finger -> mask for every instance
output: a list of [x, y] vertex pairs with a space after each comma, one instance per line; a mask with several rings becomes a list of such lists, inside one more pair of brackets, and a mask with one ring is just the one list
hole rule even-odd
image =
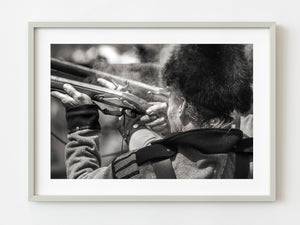
[[76, 90], [72, 85], [68, 84], [64, 84], [63, 87], [63, 88], [68, 95], [74, 98], [76, 98], [82, 94]]
[[101, 86], [114, 90], [115, 90], [117, 86], [111, 82], [106, 80], [102, 78], [98, 78], [97, 81]]
[[146, 115], [145, 115], [141, 117], [140, 120], [142, 122], [146, 122], [151, 121], [158, 118], [157, 117], [156, 115], [150, 115], [152, 116]]
[[163, 124], [164, 122], [165, 124], [165, 118], [163, 117], [158, 119], [157, 119], [149, 123], [147, 123], [147, 126], [152, 127], [158, 126]]
[[149, 102], [150, 105], [155, 106], [153, 105], [158, 105], [167, 106], [167, 103], [165, 102]]
[[63, 99], [67, 97], [67, 95], [62, 93], [61, 93], [57, 91], [53, 91], [51, 92], [51, 96], [52, 96], [60, 100], [61, 102], [62, 100]]
[[150, 120], [150, 116], [149, 115], [145, 115], [141, 117], [140, 120], [140, 121], [145, 122], [151, 121]]
[[147, 114], [151, 115], [156, 113], [165, 112], [167, 108], [167, 103], [158, 103], [154, 104], [155, 105], [149, 107], [146, 111]]
[[167, 123], [165, 123], [159, 126], [153, 127], [152, 130], [158, 132], [156, 131], [161, 131], [165, 129], [167, 127]]
[[51, 94], [52, 96], [57, 98], [58, 99], [65, 105], [72, 105], [74, 103], [74, 99], [68, 95], [66, 94], [61, 93], [56, 91], [55, 91], [51, 92]]

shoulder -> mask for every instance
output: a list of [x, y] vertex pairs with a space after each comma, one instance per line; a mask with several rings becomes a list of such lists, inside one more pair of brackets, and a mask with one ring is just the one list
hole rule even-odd
[[136, 151], [130, 151], [130, 152], [123, 154], [115, 159], [112, 163], [112, 168], [113, 178], [116, 179], [137, 179], [141, 178], [140, 175], [138, 166], [136, 158]]
[[143, 178], [140, 172], [140, 169], [142, 165], [148, 162], [166, 159], [167, 158], [169, 158], [176, 153], [159, 144], [154, 144], [156, 145], [151, 145], [140, 149], [138, 150], [129, 152], [122, 155], [118, 157], [112, 162], [112, 166], [113, 178], [118, 179], [139, 179]]

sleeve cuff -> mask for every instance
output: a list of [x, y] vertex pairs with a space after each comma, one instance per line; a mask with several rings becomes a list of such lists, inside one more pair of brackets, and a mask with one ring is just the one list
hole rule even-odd
[[68, 133], [71, 133], [80, 130], [85, 129], [89, 129], [100, 130], [101, 128], [98, 120], [99, 120], [98, 106], [95, 104], [91, 104], [87, 105], [83, 105], [76, 107], [70, 108], [66, 110], [66, 117], [68, 128]]

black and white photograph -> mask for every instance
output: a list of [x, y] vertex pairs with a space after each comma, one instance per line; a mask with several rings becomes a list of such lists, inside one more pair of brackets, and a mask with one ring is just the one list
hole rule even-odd
[[158, 224], [183, 225], [252, 225], [269, 224], [273, 225], [300, 224], [300, 181], [299, 177], [300, 71], [299, 61], [300, 55], [300, 1], [293, 0], [279, 1], [220, 1], [175, 0], [141, 1], [137, 0], [125, 1], [78, 1], [39, 0], [20, 1], [12, 0], [2, 2], [1, 69], [2, 99], [1, 103], [2, 149], [1, 224], [42, 225], [62, 224], [67, 225], [154, 225]]
[[254, 118], [253, 107], [253, 43], [216, 44], [212, 43], [198, 44], [94, 44], [72, 44], [56, 43], [50, 45], [51, 55], [49, 73], [51, 73], [51, 144], [51, 179], [253, 179], [254, 169], [253, 153], [258, 150], [253, 147], [253, 122]]

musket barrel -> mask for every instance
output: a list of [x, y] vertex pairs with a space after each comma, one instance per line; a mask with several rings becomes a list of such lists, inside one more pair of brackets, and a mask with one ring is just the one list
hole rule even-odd
[[69, 74], [73, 76], [77, 76], [81, 78], [86, 78], [92, 76], [97, 76], [106, 79], [111, 79], [117, 82], [118, 83], [123, 84], [128, 83], [131, 89], [131, 92], [135, 94], [142, 90], [144, 93], [142, 94], [148, 94], [150, 93], [154, 95], [159, 95], [161, 96], [161, 100], [167, 100], [170, 94], [166, 89], [150, 85], [137, 81], [129, 79], [103, 72], [83, 66], [72, 63], [54, 58], [51, 58], [51, 69], [67, 74]]

